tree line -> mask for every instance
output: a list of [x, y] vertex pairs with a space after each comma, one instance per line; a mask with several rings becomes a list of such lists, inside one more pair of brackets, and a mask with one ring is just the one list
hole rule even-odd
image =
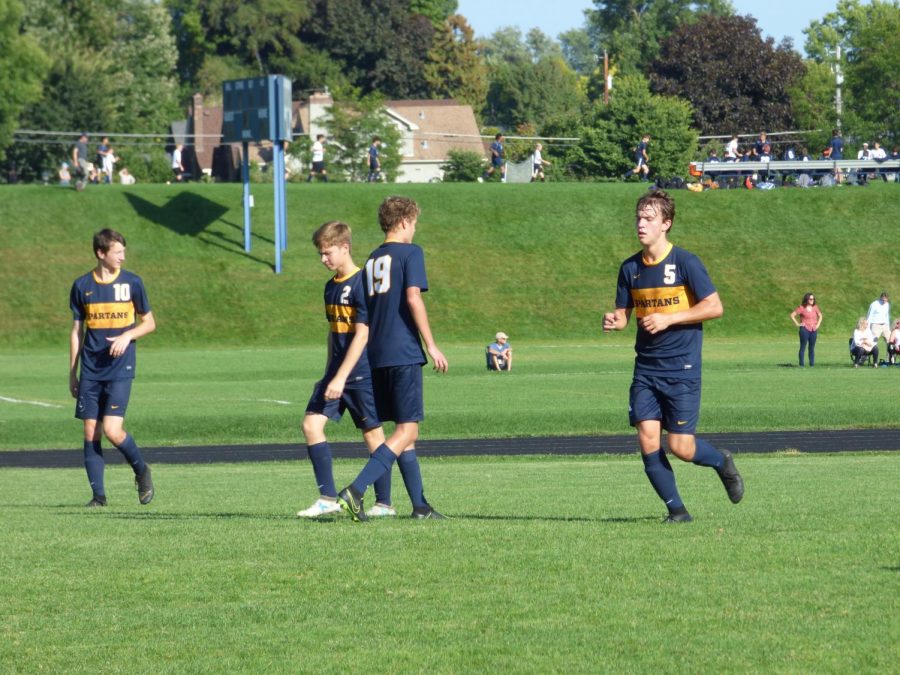
[[[160, 136], [119, 143], [118, 151], [139, 173], [165, 164], [163, 148], [171, 121], [181, 119], [192, 94], [220, 97], [222, 80], [278, 73], [291, 77], [296, 98], [327, 87], [344, 111], [356, 107], [375, 115], [378, 99], [454, 99], [471, 105], [484, 132], [580, 138], [579, 142], [545, 147], [557, 178], [590, 179], [621, 174], [631, 161], [632, 148], [643, 132], [651, 134], [655, 170], [679, 175], [697, 152], [699, 136], [795, 129], [813, 130], [802, 140], [813, 154], [822, 148], [837, 123], [835, 67], [843, 74], [843, 133], [850, 141], [880, 139], [885, 146], [895, 145], [900, 124], [900, 52], [895, 48], [900, 29], [899, 0], [840, 0], [836, 9], [805, 28], [805, 59], [791, 42], [764, 37], [752, 16], [738, 16], [729, 0], [595, 0], [582, 25], [551, 38], [538, 29], [503, 28], [479, 40], [453, 0], [125, 0], [0, 0], [0, 152], [25, 181], [57, 166], [68, 150], [65, 140], [13, 134], [15, 130], [69, 131], [95, 130]], [[605, 102], [602, 54], [609, 54], [614, 86]], [[527, 144], [518, 144], [512, 152], [527, 154]]]

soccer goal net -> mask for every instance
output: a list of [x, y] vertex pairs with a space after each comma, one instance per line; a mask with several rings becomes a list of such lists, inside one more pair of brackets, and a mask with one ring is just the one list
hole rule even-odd
[[524, 161], [517, 163], [507, 163], [506, 180], [507, 183], [527, 183], [531, 181], [532, 177], [533, 162], [530, 157]]

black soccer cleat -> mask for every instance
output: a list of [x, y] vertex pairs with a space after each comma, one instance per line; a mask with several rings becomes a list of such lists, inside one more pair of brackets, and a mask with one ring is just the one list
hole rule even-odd
[[94, 495], [92, 498], [85, 506], [89, 508], [103, 507], [107, 506], [107, 500], [105, 496], [101, 495]]
[[138, 494], [139, 501], [142, 505], [146, 505], [150, 503], [154, 496], [154, 488], [151, 476], [151, 471], [149, 466], [147, 466], [143, 474], [135, 477], [135, 482]]
[[663, 521], [664, 524], [673, 524], [693, 522], [692, 516], [685, 510], [683, 512], [669, 513]]
[[368, 521], [368, 517], [365, 512], [363, 502], [363, 496], [356, 493], [352, 486], [348, 486], [339, 492], [337, 496], [337, 501], [341, 508], [348, 513], [354, 522]]
[[438, 512], [432, 507], [429, 505], [422, 507], [414, 507], [411, 517], [418, 520], [429, 519], [434, 519], [438, 520], [447, 519], [445, 516]]
[[717, 472], [725, 488], [729, 498], [732, 503], [737, 504], [742, 500], [744, 493], [744, 485], [743, 480], [735, 465], [731, 452], [727, 450], [720, 450], [724, 457], [723, 466]]

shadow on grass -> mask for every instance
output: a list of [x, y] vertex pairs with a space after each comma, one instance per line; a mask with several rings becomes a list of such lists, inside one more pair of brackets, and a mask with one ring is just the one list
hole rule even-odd
[[451, 519], [468, 520], [503, 521], [526, 521], [578, 522], [623, 523], [636, 523], [641, 522], [662, 520], [656, 516], [622, 517], [594, 518], [579, 516], [565, 517], [567, 516], [532, 516], [510, 515], [486, 515], [460, 514], [447, 517]]

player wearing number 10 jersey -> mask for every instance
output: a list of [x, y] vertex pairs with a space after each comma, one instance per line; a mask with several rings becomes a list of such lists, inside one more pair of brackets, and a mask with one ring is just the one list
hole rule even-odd
[[368, 350], [378, 415], [381, 420], [396, 422], [395, 430], [387, 441], [373, 453], [367, 465], [352, 484], [339, 493], [338, 502], [357, 521], [365, 518], [361, 500], [368, 486], [390, 471], [394, 462], [398, 463], [404, 483], [413, 505], [413, 518], [443, 518], [425, 499], [420, 469], [415, 452], [415, 442], [418, 436], [418, 424], [424, 417], [422, 367], [427, 361], [419, 336], [439, 373], [447, 371], [447, 360], [434, 341], [422, 295], [428, 288], [422, 249], [412, 243], [420, 211], [415, 201], [404, 197], [387, 197], [379, 208], [379, 223], [386, 237], [384, 243], [372, 252], [365, 265], [366, 285], [370, 332]]
[[83, 420], [84, 432], [84, 462], [93, 495], [88, 507], [105, 506], [107, 502], [104, 485], [104, 460], [101, 448], [101, 431], [121, 451], [134, 470], [140, 504], [148, 504], [154, 495], [151, 473], [132, 437], [123, 429], [124, 417], [129, 401], [132, 381], [135, 375], [136, 351], [135, 340], [155, 330], [155, 322], [141, 277], [121, 269], [125, 259], [125, 238], [119, 233], [105, 228], [95, 235], [92, 243], [98, 266], [93, 271], [75, 280], [70, 293], [70, 305], [74, 319], [70, 339], [70, 355], [69, 384], [71, 394], [77, 399], [76, 418]]
[[653, 190], [641, 197], [636, 206], [636, 231], [642, 250], [620, 265], [615, 310], [604, 315], [603, 330], [623, 330], [634, 312], [637, 318], [636, 357], [629, 399], [629, 422], [636, 427], [646, 475], [670, 512], [664, 522], [674, 523], [692, 520], [679, 495], [673, 470], [661, 446], [661, 430], [667, 430], [669, 450], [681, 460], [716, 469], [733, 504], [741, 501], [744, 491], [743, 482], [728, 451], [721, 451], [694, 435], [699, 418], [702, 322], [722, 316], [723, 307], [715, 287], [699, 258], [687, 251], [672, 245], [667, 237], [675, 219], [675, 203], [665, 191]]

